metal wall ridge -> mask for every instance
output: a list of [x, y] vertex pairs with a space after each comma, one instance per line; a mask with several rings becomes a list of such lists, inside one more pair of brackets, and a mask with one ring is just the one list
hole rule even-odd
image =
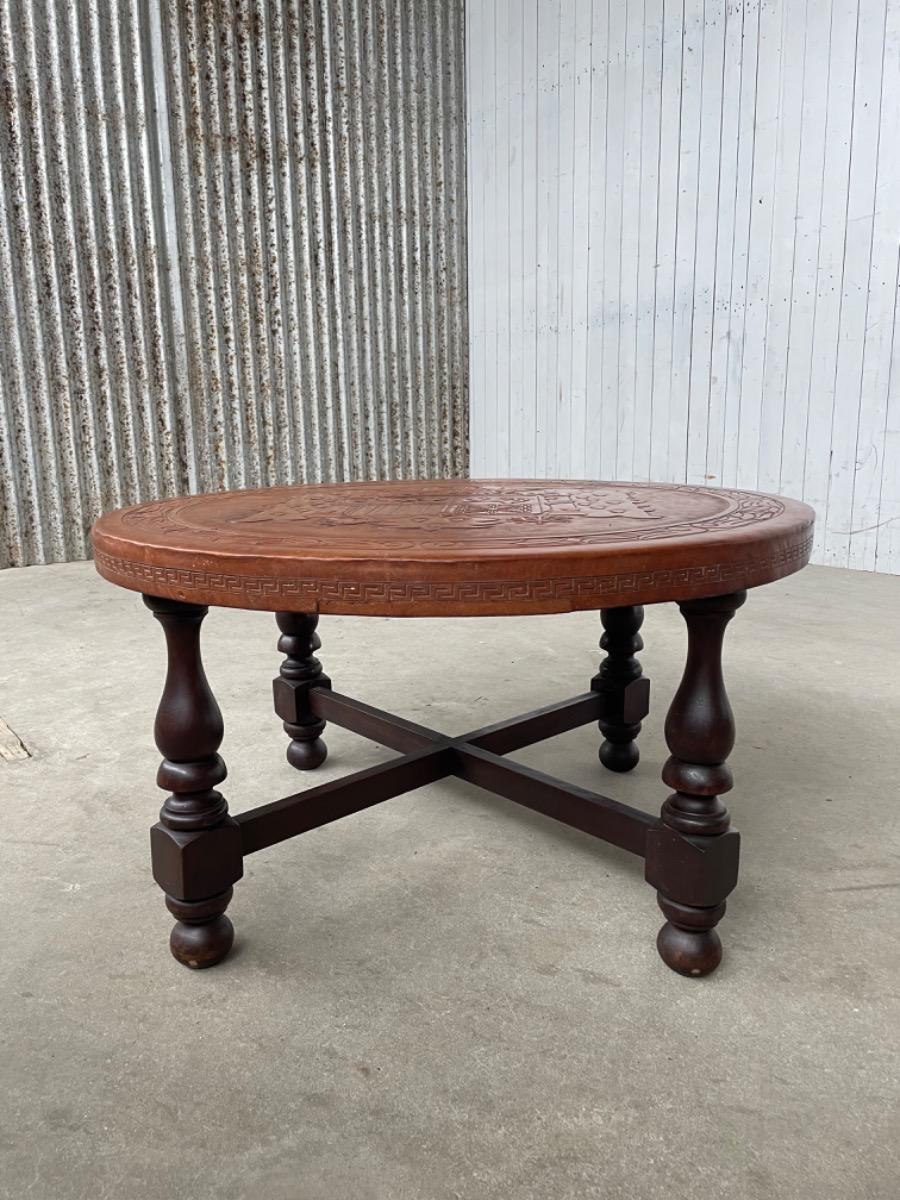
[[187, 492], [301, 481], [459, 476], [468, 468], [468, 402], [463, 0], [60, 0], [0, 0], [0, 567], [87, 557], [91, 522], [110, 507]]

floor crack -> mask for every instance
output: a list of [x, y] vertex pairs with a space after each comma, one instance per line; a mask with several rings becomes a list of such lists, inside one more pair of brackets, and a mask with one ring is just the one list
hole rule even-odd
[[32, 758], [32, 754], [17, 733], [0, 716], [0, 760], [7, 761], [15, 761]]

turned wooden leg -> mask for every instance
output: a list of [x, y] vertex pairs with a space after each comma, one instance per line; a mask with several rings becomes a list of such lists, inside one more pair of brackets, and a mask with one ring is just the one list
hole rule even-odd
[[605, 631], [600, 640], [601, 649], [606, 650], [606, 656], [591, 683], [592, 690], [600, 692], [604, 698], [604, 714], [598, 724], [604, 738], [599, 751], [600, 762], [610, 770], [622, 773], [631, 770], [639, 762], [639, 751], [635, 740], [641, 728], [641, 722], [649, 710], [649, 681], [643, 678], [642, 667], [635, 654], [643, 648], [643, 641], [638, 631], [643, 623], [644, 611], [640, 605], [601, 610], [601, 621]]
[[154, 877], [166, 894], [166, 905], [177, 920], [170, 937], [171, 952], [180, 963], [193, 968], [209, 967], [225, 958], [233, 943], [234, 931], [230, 920], [224, 914], [232, 895], [232, 884], [243, 876], [240, 831], [228, 814], [227, 803], [216, 787], [227, 776], [226, 767], [218, 752], [223, 736], [223, 720], [204, 673], [199, 646], [200, 627], [208, 608], [145, 595], [144, 602], [163, 627], [167, 641], [168, 672], [154, 727], [156, 745], [164, 757], [157, 774], [157, 785], [170, 792], [160, 812], [160, 822], [150, 830]]
[[658, 903], [667, 919], [658, 936], [658, 952], [669, 967], [683, 975], [702, 976], [712, 972], [722, 959], [722, 945], [715, 927], [725, 912], [725, 900], [737, 882], [739, 839], [720, 796], [732, 788], [732, 776], [726, 760], [734, 744], [735, 731], [733, 715], [724, 686], [721, 661], [723, 639], [727, 623], [746, 598], [745, 591], [730, 595], [680, 603], [688, 632], [688, 651], [684, 673], [665, 722], [665, 737], [671, 754], [663, 769], [662, 780], [675, 790], [662, 807], [661, 826], [648, 834], [647, 878], [658, 890]]
[[311, 712], [308, 699], [312, 687], [331, 687], [331, 681], [323, 673], [321, 664], [313, 653], [322, 645], [316, 631], [319, 618], [317, 614], [281, 612], [275, 615], [281, 634], [278, 643], [278, 650], [287, 656], [281, 666], [279, 678], [273, 681], [275, 712], [282, 717], [285, 731], [291, 739], [287, 751], [288, 762], [297, 769], [307, 770], [316, 768], [327, 759], [327, 747], [321, 736], [326, 724]]

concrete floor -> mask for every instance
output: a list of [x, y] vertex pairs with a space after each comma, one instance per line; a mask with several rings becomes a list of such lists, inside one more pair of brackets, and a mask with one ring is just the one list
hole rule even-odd
[[[230, 960], [198, 974], [178, 967], [165, 948], [170, 921], [148, 871], [147, 830], [158, 808], [151, 724], [163, 677], [163, 636], [136, 596], [107, 585], [87, 563], [0, 572], [0, 711], [34, 756], [1, 765], [0, 1196], [145, 1200], [626, 1200], [895, 1200], [900, 1193], [900, 1024], [898, 750], [900, 723], [900, 579], [817, 568], [752, 594], [729, 630], [726, 668], [739, 727], [730, 808], [744, 839], [742, 878], [721, 928], [727, 956], [717, 976], [693, 982], [667, 972], [652, 945], [661, 919], [636, 859], [457, 781], [444, 782], [253, 856], [230, 909], [239, 937]], [[323, 619], [321, 657], [340, 690], [454, 733], [581, 691], [597, 665], [598, 615], [445, 621]], [[296, 790], [268, 689], [279, 660], [270, 616], [217, 610], [205, 623], [206, 666], [226, 718], [227, 795], [235, 812]], [[662, 720], [683, 663], [683, 627], [676, 609], [648, 609], [643, 659], [656, 703], [641, 738], [643, 759], [632, 777], [607, 777], [596, 762], [597, 732], [591, 726], [521, 753], [522, 760], [654, 810], [664, 797]], [[389, 753], [333, 727], [321, 780], [355, 770]]]

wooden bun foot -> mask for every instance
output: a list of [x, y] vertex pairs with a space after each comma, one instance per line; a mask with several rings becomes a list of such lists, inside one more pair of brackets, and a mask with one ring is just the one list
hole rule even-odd
[[207, 901], [185, 902], [166, 896], [166, 904], [169, 910], [178, 919], [170, 934], [170, 951], [177, 961], [192, 969], [204, 969], [215, 965], [224, 959], [232, 947], [234, 939], [234, 926], [224, 912], [232, 896], [232, 888], [227, 893]]
[[287, 761], [295, 768], [301, 770], [309, 770], [314, 769], [323, 764], [327, 757], [327, 747], [325, 743], [319, 736], [310, 741], [293, 740], [289, 743], [286, 753]]
[[665, 964], [678, 973], [690, 977], [701, 977], [712, 973], [719, 965], [722, 959], [722, 944], [715, 926], [725, 913], [725, 902], [710, 908], [697, 908], [679, 903], [660, 895], [657, 901], [667, 920], [657, 936], [657, 949]]
[[[640, 755], [637, 743], [633, 739], [619, 742], [607, 739], [602, 742], [599, 752], [599, 759], [603, 766], [614, 772], [623, 773], [632, 770], [639, 761]], [[636, 730], [640, 730], [639, 724]]]
[[701, 977], [712, 973], [720, 964], [722, 957], [722, 944], [718, 934], [714, 929], [704, 930], [684, 930], [666, 921], [657, 936], [657, 947], [661, 958], [672, 970], [684, 976]]

